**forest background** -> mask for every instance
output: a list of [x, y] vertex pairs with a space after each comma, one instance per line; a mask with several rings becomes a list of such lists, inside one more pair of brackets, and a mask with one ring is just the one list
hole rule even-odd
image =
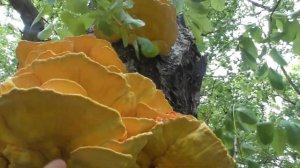
[[[171, 1], [176, 7], [178, 16], [184, 18], [186, 26], [192, 33], [200, 55], [207, 58], [206, 73], [202, 81], [200, 95], [199, 94], [200, 103], [197, 109], [197, 117], [206, 122], [215, 133], [223, 142], [237, 163], [237, 167], [246, 167], [253, 168], [264, 167], [293, 168], [300, 167], [300, 56], [300, 0], [294, 0], [176, 0]], [[42, 21], [44, 26], [37, 36], [41, 40], [56, 40], [68, 35], [75, 35], [84, 34], [87, 30], [79, 28], [81, 23], [87, 28], [95, 21], [87, 14], [76, 22], [69, 22], [65, 21], [85, 11], [80, 3], [86, 3], [87, 0], [77, 1], [33, 0], [34, 7], [38, 12], [32, 25]], [[18, 42], [22, 37], [23, 27], [21, 17], [11, 5], [12, 1], [0, 0], [0, 81], [4, 81], [15, 72], [17, 65], [15, 57], [15, 49]], [[74, 16], [65, 14], [66, 10], [73, 12]], [[132, 1], [123, 0], [123, 5]]]

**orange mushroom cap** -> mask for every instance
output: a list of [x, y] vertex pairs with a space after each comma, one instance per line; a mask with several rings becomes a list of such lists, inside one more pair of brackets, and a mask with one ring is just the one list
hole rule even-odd
[[131, 155], [127, 154], [123, 154], [106, 148], [94, 146], [88, 146], [84, 147], [81, 147], [72, 152], [68, 164], [71, 168], [124, 168], [139, 168], [139, 167], [134, 160]]
[[161, 168], [170, 167], [188, 167], [211, 168], [234, 168], [234, 163], [231, 157], [228, 155], [226, 150], [222, 143], [204, 123], [196, 120], [189, 120], [186, 118], [179, 118], [174, 120], [170, 120], [162, 123], [158, 125], [152, 129], [153, 136], [150, 137], [147, 144], [141, 153], [138, 159], [138, 162], [141, 167], [157, 167]]
[[81, 36], [73, 37], [68, 37], [63, 41], [45, 42], [43, 43], [37, 42], [21, 41], [17, 48], [17, 55], [19, 63], [19, 70], [31, 64], [33, 61], [38, 60], [61, 56], [69, 52], [83, 52], [90, 58], [96, 62], [102, 65], [107, 66], [114, 66], [122, 71], [120, 72], [125, 72], [126, 70], [125, 66], [119, 58], [117, 54], [112, 47], [110, 43], [106, 41], [101, 39], [96, 39], [94, 36], [85, 35]]
[[[159, 47], [160, 51], [160, 55], [167, 55], [170, 51], [176, 40], [178, 35], [178, 30], [176, 18], [176, 10], [174, 6], [167, 0], [133, 0], [134, 4], [133, 8], [129, 9], [128, 13], [135, 18], [143, 20], [145, 22], [145, 26], [131, 30], [128, 30], [129, 43], [132, 44], [139, 37], [143, 37], [148, 39], [155, 43]], [[112, 42], [116, 42], [122, 38], [120, 34], [105, 35], [96, 25], [95, 30], [97, 38], [103, 38], [108, 40]], [[112, 29], [119, 29], [117, 26]], [[118, 32], [117, 30], [114, 32]]]
[[39, 168], [51, 160], [59, 157], [67, 159], [72, 151], [82, 146], [93, 145], [100, 145], [110, 140], [123, 138], [126, 133], [119, 114], [114, 110], [106, 106], [101, 105], [90, 99], [79, 96], [58, 94], [54, 92], [37, 89], [31, 89], [29, 90], [14, 90], [9, 93], [0, 97], [0, 144], [5, 147], [2, 154], [13, 164], [20, 165], [16, 167], [26, 167]]
[[136, 97], [138, 103], [142, 103], [146, 104], [160, 112], [166, 113], [174, 110], [172, 108], [166, 99], [162, 91], [157, 89], [156, 90], [156, 85], [154, 84], [152, 80], [137, 73], [127, 73], [124, 75], [130, 87], [130, 90], [135, 93]]
[[[162, 92], [156, 88], [154, 83], [149, 79], [137, 73], [125, 73], [125, 68], [117, 61], [108, 62], [107, 59], [116, 55], [109, 43], [90, 36], [81, 36], [72, 38], [67, 38], [65, 43], [52, 43], [34, 44], [22, 42], [19, 50], [21, 63], [24, 67], [18, 70], [15, 76], [0, 85], [0, 167], [7, 168], [11, 167], [20, 168], [28, 167], [33, 168], [40, 168], [51, 160], [60, 158], [66, 161], [68, 168], [104, 168], [108, 167], [125, 168], [151, 167], [166, 168], [177, 167], [230, 168], [234, 166], [234, 162], [228, 154], [221, 142], [204, 123], [191, 116], [184, 115], [173, 111]], [[98, 52], [107, 56], [100, 58]], [[160, 3], [167, 3], [167, 0], [161, 0]], [[65, 48], [58, 45], [65, 44]], [[26, 44], [29, 48], [23, 48]]]
[[[22, 88], [41, 87], [39, 88], [54, 90], [61, 93], [68, 94], [79, 94], [83, 96], [86, 96], [102, 104], [109, 106], [118, 110], [122, 116], [137, 116], [138, 111], [143, 113], [145, 112], [153, 116], [149, 118], [165, 118], [162, 116], [169, 116], [167, 113], [173, 112], [172, 108], [167, 101], [161, 91], [156, 89], [155, 85], [151, 80], [136, 73], [123, 74], [110, 72], [106, 67], [97, 64], [87, 57], [82, 53], [66, 53], [64, 56], [56, 57], [45, 60], [36, 60], [29, 66], [18, 71], [15, 77], [6, 83], [3, 83], [0, 87], [5, 88], [2, 92], [7, 92], [15, 87]], [[138, 103], [143, 103], [153, 110], [143, 111], [139, 110]]]
[[133, 0], [134, 4], [133, 8], [130, 9], [129, 12], [131, 15], [144, 21], [146, 26], [135, 29], [130, 32], [130, 36], [134, 38], [138, 36], [144, 37], [149, 39], [158, 45], [160, 50], [160, 55], [166, 55], [169, 53], [177, 38], [178, 33], [178, 29], [176, 19], [176, 10], [174, 6], [168, 1], [164, 0]]

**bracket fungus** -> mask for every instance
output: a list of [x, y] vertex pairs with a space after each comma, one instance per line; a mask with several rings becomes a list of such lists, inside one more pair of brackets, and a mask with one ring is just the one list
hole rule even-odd
[[109, 43], [91, 36], [70, 37], [60, 42], [37, 43], [22, 41], [17, 50], [17, 55], [20, 62], [20, 67], [15, 76], [0, 84], [0, 168], [41, 168], [49, 162], [56, 159], [63, 159], [69, 168], [148, 168], [152, 167], [163, 168], [183, 167], [224, 168], [230, 168], [234, 166], [234, 162], [221, 142], [205, 124], [193, 117], [174, 112], [161, 91], [157, 89], [151, 80], [137, 73], [127, 73], [124, 65], [120, 61]]
[[149, 39], [153, 42], [159, 47], [161, 55], [167, 55], [170, 51], [177, 38], [178, 33], [178, 29], [176, 19], [176, 10], [174, 6], [170, 2], [166, 0], [133, 0], [134, 4], [133, 8], [128, 11], [133, 16], [142, 20], [145, 22], [145, 26], [140, 28], [134, 29], [129, 33], [129, 37], [134, 39], [138, 36], [144, 37]]
[[[121, 72], [125, 72], [126, 70], [125, 66], [119, 58], [117, 54], [112, 47], [110, 43], [102, 39], [98, 39], [94, 36], [79, 36], [75, 37], [68, 37], [63, 41], [52, 42], [52, 41], [43, 43], [37, 42], [21, 41], [17, 47], [16, 52], [19, 64], [19, 69], [23, 68], [31, 64], [35, 60], [46, 59], [50, 57], [55, 57], [64, 55], [65, 53], [74, 52], [79, 53], [77, 52], [82, 52], [86, 54], [90, 58], [94, 61], [102, 65], [107, 66], [114, 66], [118, 68]], [[100, 52], [103, 54], [98, 54]]]
[[[134, 4], [132, 8], [128, 9], [128, 13], [133, 17], [141, 20], [145, 22], [145, 26], [133, 29], [128, 30], [128, 43], [133, 44], [139, 37], [146, 38], [150, 40], [156, 45], [158, 46], [160, 55], [168, 55], [177, 38], [178, 34], [178, 29], [176, 19], [176, 11], [175, 7], [167, 0], [133, 0]], [[122, 37], [120, 33], [118, 34], [105, 35], [101, 29], [96, 26], [95, 31], [97, 37], [106, 39], [111, 42], [115, 42], [121, 39]], [[116, 26], [112, 25], [113, 29], [118, 29], [113, 32], [121, 32], [121, 27]]]

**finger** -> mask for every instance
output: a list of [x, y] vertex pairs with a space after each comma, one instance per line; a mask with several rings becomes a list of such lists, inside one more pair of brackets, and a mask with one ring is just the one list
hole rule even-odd
[[67, 168], [66, 164], [63, 160], [59, 159], [52, 161], [45, 166], [44, 168]]

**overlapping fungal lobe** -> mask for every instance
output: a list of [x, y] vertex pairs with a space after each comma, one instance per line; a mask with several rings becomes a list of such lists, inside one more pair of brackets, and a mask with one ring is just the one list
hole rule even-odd
[[17, 54], [20, 61], [20, 67], [15, 75], [0, 85], [0, 168], [41, 168], [52, 160], [60, 158], [66, 161], [68, 168], [142, 168], [157, 167], [168, 168], [179, 167], [228, 168], [233, 167], [233, 161], [220, 141], [203, 122], [199, 121], [193, 117], [174, 112], [161, 91], [157, 89], [151, 80], [137, 73], [126, 73], [125, 66], [120, 61], [108, 42], [89, 36], [70, 37], [63, 41], [56, 42], [36, 43], [22, 41], [17, 50]]
[[113, 66], [117, 68], [122, 72], [125, 72], [126, 70], [125, 66], [119, 58], [109, 42], [98, 38], [97, 40], [95, 36], [79, 36], [75, 37], [69, 37], [62, 41], [38, 43], [38, 42], [21, 41], [18, 46], [16, 50], [19, 66], [18, 64], [19, 70], [29, 65], [36, 60], [44, 60], [52, 57], [56, 57], [75, 52], [76, 53], [82, 52], [91, 59], [96, 62], [104, 66]]
[[[178, 34], [178, 28], [176, 18], [176, 10], [174, 6], [167, 0], [133, 0], [134, 4], [132, 8], [127, 11], [133, 17], [141, 20], [145, 22], [145, 26], [139, 28], [133, 29], [128, 30], [128, 40], [129, 44], [133, 44], [137, 39], [139, 37], [147, 38], [157, 45], [160, 51], [160, 55], [165, 56], [171, 51], [171, 48], [174, 44], [177, 38]], [[120, 31], [120, 27], [114, 25], [110, 25], [112, 30], [114, 29], [115, 34], [107, 35], [102, 31], [100, 27], [96, 26], [95, 29], [96, 36], [99, 38], [103, 38], [108, 40], [111, 42], [116, 42], [122, 38]]]
[[178, 29], [176, 19], [176, 10], [174, 6], [167, 0], [133, 0], [134, 4], [133, 8], [128, 11], [134, 17], [142, 20], [145, 22], [145, 26], [135, 29], [130, 32], [129, 38], [135, 39], [137, 36], [144, 37], [149, 39], [156, 44], [157, 44], [160, 50], [160, 55], [166, 55], [169, 53], [177, 38], [178, 33]]
[[2, 155], [7, 158], [12, 167], [25, 167], [40, 168], [50, 160], [57, 158], [61, 158], [65, 159], [69, 158], [72, 151], [82, 146], [95, 145], [100, 145], [110, 140], [122, 138], [126, 132], [118, 112], [114, 110], [82, 96], [66, 95], [35, 88], [35, 89], [22, 90], [18, 89], [12, 90], [9, 94], [3, 95], [0, 99], [1, 108], [0, 109], [0, 132], [1, 130], [0, 142], [2, 147]]

